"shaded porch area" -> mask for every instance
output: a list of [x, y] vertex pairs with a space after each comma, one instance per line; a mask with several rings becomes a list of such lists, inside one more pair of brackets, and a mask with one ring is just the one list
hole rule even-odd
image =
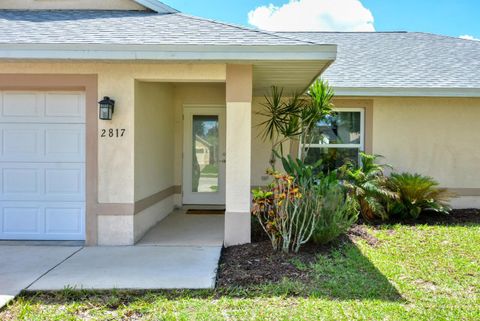
[[140, 246], [183, 246], [206, 247], [222, 247], [224, 242], [224, 225], [225, 219], [224, 215], [212, 214], [187, 214], [188, 208], [182, 208], [174, 211], [163, 220], [158, 223], [146, 233], [144, 237], [135, 245]]

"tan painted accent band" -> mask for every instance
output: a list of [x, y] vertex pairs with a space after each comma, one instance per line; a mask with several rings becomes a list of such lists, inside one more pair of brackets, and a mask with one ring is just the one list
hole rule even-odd
[[135, 215], [176, 194], [181, 193], [181, 186], [173, 186], [168, 188], [157, 193], [135, 202], [134, 204], [127, 204], [129, 203], [121, 204], [109, 203], [97, 204], [96, 210], [97, 216], [130, 216]]
[[86, 245], [97, 245], [97, 217], [96, 213], [97, 209], [98, 169], [98, 139], [97, 135], [98, 127], [97, 112], [98, 90], [98, 84], [97, 75], [49, 74], [0, 74], [0, 90], [20, 90], [29, 91], [33, 90], [44, 91], [52, 90], [59, 91], [63, 91], [80, 90], [85, 92], [86, 100], [86, 205]]
[[182, 194], [182, 186], [180, 185], [176, 185], [175, 187], [174, 185], [175, 193], [176, 194]]
[[227, 65], [226, 76], [226, 80], [227, 84], [226, 89], [226, 102], [252, 102], [253, 78], [253, 65]]
[[100, 204], [96, 204], [96, 212], [97, 216], [129, 216], [134, 215], [134, 204], [130, 204], [126, 203], [125, 204], [117, 203], [104, 203]]
[[136, 202], [135, 201], [134, 209], [134, 213], [137, 214], [162, 201], [174, 195], [176, 190], [176, 186], [171, 186], [173, 187], [168, 188], [150, 196]]
[[448, 191], [454, 194], [459, 197], [478, 196], [480, 196], [480, 188], [447, 188]]

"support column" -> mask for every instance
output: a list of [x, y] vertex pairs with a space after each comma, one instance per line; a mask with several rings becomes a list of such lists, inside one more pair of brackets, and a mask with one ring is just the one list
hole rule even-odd
[[250, 197], [251, 181], [251, 135], [252, 123], [251, 119], [252, 109], [252, 87], [253, 73], [251, 65], [227, 65], [226, 86], [226, 110], [227, 114], [226, 125], [226, 202], [225, 225], [225, 237], [224, 242], [226, 247], [235, 245], [251, 243], [251, 218], [250, 209], [251, 201]]

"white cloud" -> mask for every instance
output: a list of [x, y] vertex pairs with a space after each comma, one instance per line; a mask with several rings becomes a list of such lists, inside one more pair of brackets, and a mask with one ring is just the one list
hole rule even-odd
[[290, 0], [287, 4], [280, 6], [276, 6], [272, 4], [265, 6], [261, 6], [249, 12], [248, 16], [250, 24], [264, 30], [275, 31], [375, 31], [374, 24], [374, 18], [370, 10], [364, 7], [360, 0]]
[[460, 38], [468, 40], [471, 40], [480, 41], [480, 39], [474, 37], [470, 35], [463, 35], [461, 36], [460, 37]]

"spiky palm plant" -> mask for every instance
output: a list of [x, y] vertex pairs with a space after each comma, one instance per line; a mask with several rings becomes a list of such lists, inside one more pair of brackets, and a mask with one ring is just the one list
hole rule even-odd
[[409, 216], [412, 218], [417, 219], [423, 210], [431, 210], [442, 213], [448, 214], [451, 209], [448, 203], [452, 195], [445, 189], [439, 188], [437, 183], [433, 178], [419, 174], [401, 173], [393, 173], [388, 182], [389, 187], [398, 193], [399, 197], [397, 200], [389, 202], [389, 211], [393, 214], [403, 217]]
[[270, 93], [265, 96], [265, 102], [261, 105], [265, 108], [256, 113], [266, 119], [257, 125], [262, 128], [261, 135], [264, 141], [270, 141], [272, 144], [272, 167], [276, 157], [280, 159], [284, 157], [283, 149], [283, 143], [289, 140], [301, 140], [307, 147], [305, 151], [302, 149], [300, 159], [304, 161], [308, 152], [309, 140], [312, 130], [316, 127], [317, 123], [333, 112], [333, 106], [332, 101], [334, 94], [332, 87], [330, 87], [327, 81], [322, 80], [318, 80], [310, 86], [308, 92], [304, 95], [294, 94], [289, 98], [285, 97], [283, 90], [276, 87], [272, 87]]
[[387, 185], [387, 178], [384, 173], [385, 168], [390, 166], [383, 164], [379, 164], [375, 161], [381, 156], [375, 155], [369, 155], [364, 153], [360, 153], [361, 162], [359, 167], [349, 163], [343, 166], [339, 170], [339, 175], [348, 191], [349, 195], [357, 201], [359, 206], [361, 215], [365, 220], [370, 221], [379, 218], [383, 220], [388, 218], [386, 207], [387, 200], [395, 200], [399, 197], [397, 192], [391, 190]]

